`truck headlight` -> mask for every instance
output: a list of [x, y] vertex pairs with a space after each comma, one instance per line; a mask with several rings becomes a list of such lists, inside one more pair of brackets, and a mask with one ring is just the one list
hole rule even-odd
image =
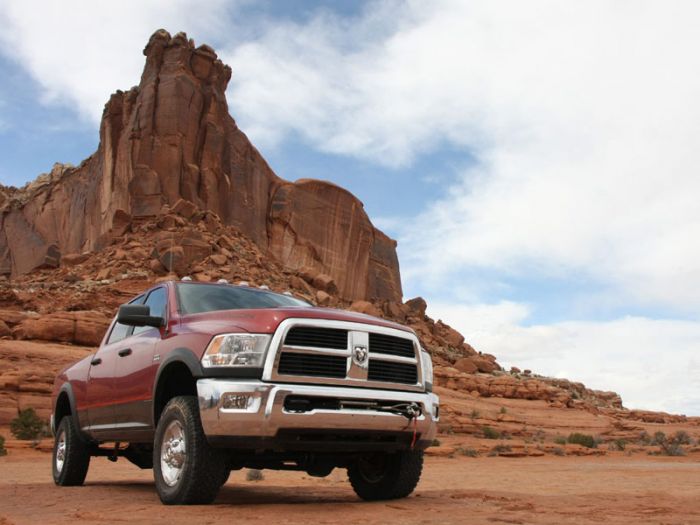
[[421, 348], [420, 356], [421, 355], [424, 383], [426, 387], [426, 391], [432, 392], [433, 388], [433, 366], [431, 357], [428, 352]]
[[204, 367], [262, 367], [271, 337], [265, 334], [223, 334], [215, 336], [208, 346], [201, 361]]

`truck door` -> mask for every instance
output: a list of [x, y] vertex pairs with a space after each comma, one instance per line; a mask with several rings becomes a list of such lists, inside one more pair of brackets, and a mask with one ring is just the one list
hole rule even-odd
[[[116, 420], [121, 429], [128, 431], [146, 431], [152, 428], [152, 393], [154, 377], [159, 363], [154, 361], [154, 350], [157, 342], [161, 340], [164, 328], [158, 328], [145, 326], [134, 328], [131, 336], [123, 341], [117, 355], [114, 377], [114, 397], [116, 404]], [[150, 307], [150, 315], [166, 318], [167, 313], [167, 289], [163, 286], [150, 291], [144, 303]]]
[[[119, 352], [123, 340], [128, 339], [132, 331], [133, 327], [114, 322], [105, 344], [98, 349], [91, 362], [86, 389], [86, 402], [87, 420], [91, 433], [99, 434], [111, 430], [116, 423], [116, 417], [114, 401], [114, 376]], [[142, 295], [133, 300], [128, 304], [141, 304], [145, 297]]]

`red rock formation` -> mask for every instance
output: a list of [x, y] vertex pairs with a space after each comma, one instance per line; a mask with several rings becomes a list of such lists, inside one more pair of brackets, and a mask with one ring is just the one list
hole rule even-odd
[[401, 285], [394, 241], [372, 226], [359, 200], [347, 191], [327, 182], [304, 180], [292, 183], [279, 179], [229, 115], [225, 91], [232, 72], [206, 44], [198, 47], [181, 32], [172, 37], [165, 30], [156, 31], [145, 48], [146, 64], [138, 87], [114, 93], [104, 109], [98, 150], [76, 168], [59, 165], [21, 190], [0, 187], [0, 273], [18, 275], [40, 267], [58, 266], [62, 254], [77, 254], [102, 248], [124, 233], [130, 220], [157, 215], [164, 205], [175, 206], [180, 200], [194, 214], [198, 209], [215, 212], [224, 224], [235, 226], [290, 269], [308, 268], [332, 278], [345, 299], [401, 300]]

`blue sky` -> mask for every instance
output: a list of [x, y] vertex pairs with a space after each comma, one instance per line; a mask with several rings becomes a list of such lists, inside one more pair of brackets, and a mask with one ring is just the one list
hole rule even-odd
[[582, 381], [597, 388], [618, 390], [629, 406], [700, 414], [700, 222], [698, 162], [700, 117], [699, 9], [695, 3], [535, 1], [531, 3], [381, 1], [365, 2], [129, 1], [117, 12], [103, 9], [99, 3], [75, 0], [52, 4], [32, 0], [1, 5], [0, 95], [0, 182], [19, 186], [48, 170], [55, 161], [78, 163], [97, 147], [99, 118], [110, 92], [138, 84], [144, 43], [155, 29], [184, 30], [199, 43], [210, 43], [234, 71], [227, 95], [232, 115], [280, 176], [292, 180], [309, 177], [331, 180], [357, 194], [374, 222], [398, 241], [406, 298], [421, 294], [429, 301], [429, 313], [457, 327], [477, 349], [496, 354], [501, 362]]

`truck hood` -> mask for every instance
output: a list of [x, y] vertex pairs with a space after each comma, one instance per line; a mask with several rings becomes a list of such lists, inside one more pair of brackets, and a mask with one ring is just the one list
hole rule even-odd
[[397, 329], [412, 333], [411, 329], [399, 324], [372, 316], [360, 313], [328, 308], [306, 307], [287, 307], [283, 308], [228, 310], [185, 315], [181, 317], [181, 322], [191, 329], [200, 332], [215, 334], [238, 330], [254, 333], [273, 333], [282, 321], [291, 318], [320, 319], [361, 323]]

